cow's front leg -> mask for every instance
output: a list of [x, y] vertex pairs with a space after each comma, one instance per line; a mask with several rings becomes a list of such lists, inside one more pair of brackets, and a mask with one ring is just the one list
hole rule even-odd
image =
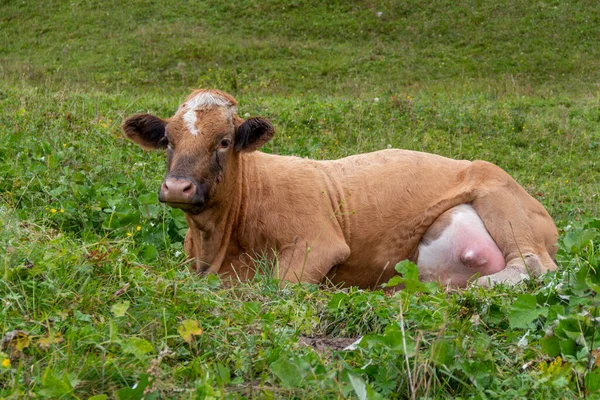
[[328, 273], [334, 266], [343, 262], [350, 256], [350, 249], [346, 243], [342, 240], [328, 241], [321, 238], [313, 243], [297, 239], [296, 243], [289, 245], [279, 251], [276, 266], [276, 275], [282, 280], [299, 283], [299, 282], [318, 283], [322, 282]]

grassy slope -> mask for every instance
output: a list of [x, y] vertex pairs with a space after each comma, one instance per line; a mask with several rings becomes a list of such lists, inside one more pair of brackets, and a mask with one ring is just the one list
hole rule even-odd
[[598, 48], [595, 44], [600, 17], [593, 1], [574, 5], [561, 2], [542, 2], [533, 5], [525, 1], [509, 1], [489, 3], [438, 1], [423, 4], [419, 1], [397, 2], [242, 1], [238, 2], [207, 1], [165, 5], [157, 1], [147, 1], [125, 6], [109, 1], [98, 4], [85, 1], [47, 1], [44, 7], [34, 7], [25, 3], [11, 2], [3, 7], [1, 56], [5, 73], [41, 83], [66, 84], [131, 92], [132, 88], [161, 90], [218, 83], [226, 90], [274, 93], [357, 94], [397, 90], [411, 85], [450, 84], [480, 80], [495, 87], [498, 80], [516, 84], [524, 90], [554, 92], [575, 85], [593, 93], [598, 87], [588, 85], [597, 78]]
[[[163, 396], [230, 393], [248, 396], [338, 397], [351, 394], [361, 379], [384, 396], [409, 396], [411, 385], [394, 328], [401, 315], [409, 330], [408, 342], [420, 350], [408, 353], [416, 393], [434, 396], [472, 396], [485, 389], [488, 397], [517, 396], [581, 395], [593, 342], [561, 342], [564, 361], [547, 364], [558, 354], [539, 344], [546, 330], [555, 328], [557, 309], [590, 311], [595, 298], [585, 287], [556, 283], [575, 278], [565, 273], [519, 289], [471, 290], [452, 294], [386, 296], [352, 291], [346, 294], [297, 286], [281, 289], [268, 279], [234, 288], [220, 287], [214, 279], [200, 279], [186, 272], [181, 251], [182, 215], [156, 205], [156, 187], [165, 169], [161, 154], [143, 154], [121, 138], [118, 126], [124, 114], [148, 110], [167, 117], [192, 87], [217, 87], [236, 94], [242, 112], [273, 119], [279, 132], [266, 151], [327, 159], [391, 146], [439, 153], [453, 158], [486, 159], [501, 165], [547, 206], [562, 228], [598, 213], [598, 65], [600, 48], [596, 45], [600, 15], [596, 2], [444, 2], [282, 2], [134, 2], [47, 1], [43, 7], [24, 2], [7, 2], [0, 6], [0, 200], [1, 240], [6, 253], [1, 259], [2, 335], [21, 329], [32, 342], [18, 355], [11, 340], [0, 355], [11, 359], [10, 367], [0, 367], [0, 397], [19, 392], [43, 396], [109, 394], [134, 383], [146, 370], [159, 377], [157, 387]], [[368, 347], [352, 353], [319, 354], [299, 345], [299, 336], [354, 337], [368, 333], [379, 334]], [[541, 318], [523, 325], [508, 319], [514, 299], [522, 290], [537, 293]], [[575, 247], [563, 244], [562, 266], [568, 271], [599, 262], [586, 246]], [[197, 320], [205, 331], [186, 344], [177, 329], [184, 319]], [[129, 302], [126, 318], [110, 307]], [[173, 353], [151, 367], [166, 345]], [[526, 330], [530, 328], [529, 345], [516, 346]], [[582, 299], [579, 305], [557, 298], [575, 295]], [[61, 338], [45, 349], [43, 343]]]

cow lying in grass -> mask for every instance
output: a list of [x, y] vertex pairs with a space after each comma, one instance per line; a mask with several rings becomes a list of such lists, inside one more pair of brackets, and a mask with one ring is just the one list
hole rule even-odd
[[422, 278], [461, 287], [473, 279], [484, 285], [502, 282], [515, 283], [526, 277], [555, 269], [557, 230], [548, 212], [502, 169], [488, 162], [454, 160], [427, 153], [392, 149], [357, 155], [338, 160], [320, 161], [261, 153], [257, 150], [273, 137], [274, 129], [268, 120], [260, 118], [241, 119], [236, 113], [237, 102], [231, 95], [215, 90], [197, 90], [190, 95], [173, 117], [165, 120], [149, 114], [135, 114], [124, 121], [123, 130], [130, 139], [146, 149], [167, 149], [167, 175], [160, 188], [159, 201], [184, 210], [188, 227], [184, 248], [199, 273], [218, 273], [241, 279], [251, 278], [255, 274], [253, 260], [266, 257], [276, 261], [278, 277], [295, 282], [325, 282], [371, 288], [385, 282], [396, 273], [393, 266], [401, 260], [410, 259], [417, 264]]

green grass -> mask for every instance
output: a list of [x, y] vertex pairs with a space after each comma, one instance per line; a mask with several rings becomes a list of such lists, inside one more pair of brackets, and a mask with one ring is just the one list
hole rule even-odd
[[[146, 379], [155, 380], [148, 398], [419, 398], [571, 398], [599, 396], [600, 374], [596, 364], [600, 345], [597, 326], [600, 259], [598, 209], [600, 118], [598, 29], [600, 10], [596, 2], [389, 2], [246, 1], [238, 2], [94, 2], [82, 1], [7, 2], [0, 5], [0, 324], [0, 398], [88, 398], [94, 395], [139, 399]], [[187, 270], [181, 242], [186, 227], [181, 212], [160, 206], [155, 195], [165, 169], [163, 154], [142, 152], [122, 137], [119, 126], [124, 116], [147, 110], [167, 118], [194, 87], [214, 87], [231, 92], [240, 101], [240, 113], [270, 117], [278, 132], [265, 151], [324, 159], [391, 147], [433, 152], [454, 158], [485, 159], [502, 166], [549, 209], [561, 231], [560, 272], [515, 288], [469, 289], [447, 293], [437, 287], [426, 293], [339, 290], [303, 285], [282, 286], [266, 274], [251, 282], [228, 287], [214, 277], [199, 277]], [[366, 335], [357, 351], [338, 351], [339, 342]], [[305, 346], [306, 338], [321, 338], [332, 348], [324, 351]]]

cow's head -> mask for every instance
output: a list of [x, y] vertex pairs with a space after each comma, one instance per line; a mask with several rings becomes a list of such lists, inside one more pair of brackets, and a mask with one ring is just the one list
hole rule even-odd
[[159, 197], [160, 201], [194, 214], [202, 211], [229, 188], [224, 187], [221, 183], [237, 172], [238, 161], [241, 153], [254, 151], [270, 140], [274, 133], [274, 129], [270, 122], [263, 118], [251, 118], [244, 120], [236, 115], [237, 102], [231, 95], [217, 90], [198, 90], [193, 92], [179, 108], [174, 116], [165, 120], [149, 114], [137, 114], [127, 118], [121, 126], [127, 137], [145, 149], [167, 149], [167, 175], [160, 188]]

